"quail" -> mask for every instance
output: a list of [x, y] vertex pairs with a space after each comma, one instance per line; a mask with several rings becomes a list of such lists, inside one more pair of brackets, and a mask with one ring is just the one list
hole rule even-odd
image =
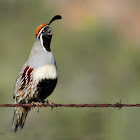
[[[57, 20], [63, 18], [59, 15], [55, 15], [48, 24], [46, 23], [42, 24], [36, 28], [35, 33], [36, 39], [34, 44], [32, 48], [28, 59], [21, 69], [16, 80], [16, 82], [14, 88], [14, 92], [13, 97], [15, 104], [22, 104], [36, 102], [43, 102], [53, 91], [56, 86], [58, 78], [57, 73], [57, 69], [55, 59], [52, 52], [51, 53], [50, 45], [53, 33], [52, 35], [50, 25], [54, 20]], [[15, 133], [17, 131], [18, 127], [23, 128], [27, 115], [31, 108], [29, 107], [15, 107], [12, 125], [12, 129]]]

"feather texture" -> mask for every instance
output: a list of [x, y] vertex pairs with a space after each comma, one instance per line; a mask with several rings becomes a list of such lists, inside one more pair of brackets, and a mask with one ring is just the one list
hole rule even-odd
[[[42, 38], [36, 38], [36, 40], [32, 48], [29, 58], [20, 71], [18, 76], [16, 82], [14, 89], [14, 94], [13, 96], [15, 103], [30, 103], [33, 101], [37, 101], [41, 102], [42, 101], [50, 95], [53, 91], [57, 83], [57, 69], [54, 57], [51, 51], [47, 51], [46, 46], [47, 45], [51, 45], [47, 41], [49, 41], [52, 39], [48, 37], [45, 37], [44, 39], [46, 40], [43, 40], [43, 36], [42, 35], [40, 30], [40, 32], [38, 31], [41, 35], [39, 36], [42, 37]], [[30, 108], [28, 107], [15, 107], [13, 119], [12, 126], [13, 131], [16, 132], [19, 126], [22, 129], [25, 123], [26, 118], [28, 113], [30, 110]], [[41, 40], [46, 42], [41, 43]], [[45, 47], [44, 47], [44, 43], [46, 43], [48, 44], [45, 44]], [[46, 30], [45, 27], [44, 30]]]

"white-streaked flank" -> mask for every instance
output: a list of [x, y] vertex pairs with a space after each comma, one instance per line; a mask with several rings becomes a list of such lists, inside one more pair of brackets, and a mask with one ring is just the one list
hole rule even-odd
[[41, 67], [37, 69], [33, 75], [33, 78], [38, 81], [42, 81], [41, 80], [46, 78], [47, 79], [56, 79], [57, 77], [57, 73], [56, 66], [52, 64], [48, 65], [46, 65]]

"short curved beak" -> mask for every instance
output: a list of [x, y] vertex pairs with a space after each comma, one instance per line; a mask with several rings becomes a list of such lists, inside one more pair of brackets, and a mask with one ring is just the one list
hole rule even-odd
[[47, 33], [49, 35], [54, 35], [51, 33], [51, 29], [49, 29]]

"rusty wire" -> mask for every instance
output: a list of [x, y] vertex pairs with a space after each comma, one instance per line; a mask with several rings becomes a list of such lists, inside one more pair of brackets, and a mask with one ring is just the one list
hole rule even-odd
[[52, 108], [57, 107], [74, 107], [78, 108], [87, 107], [99, 107], [104, 108], [109, 107], [122, 109], [120, 108], [125, 107], [140, 107], [140, 104], [123, 104], [120, 102], [122, 101], [118, 102], [115, 104], [62, 104], [48, 103], [47, 101], [47, 104], [43, 103], [35, 104], [0, 104], [0, 107], [48, 107], [48, 106]]

